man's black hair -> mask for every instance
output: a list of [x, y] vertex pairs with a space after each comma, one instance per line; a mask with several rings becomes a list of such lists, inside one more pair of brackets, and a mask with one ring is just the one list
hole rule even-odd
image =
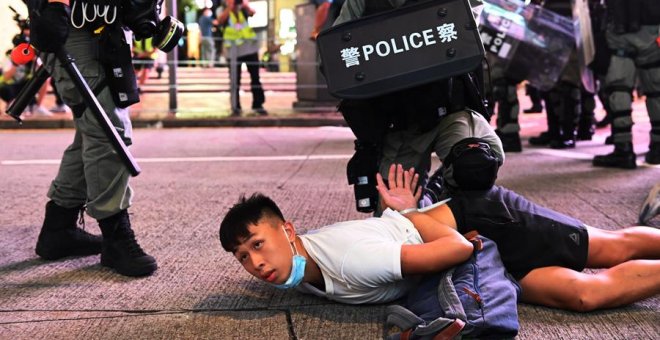
[[228, 211], [220, 225], [219, 236], [221, 244], [224, 250], [228, 252], [233, 252], [240, 243], [240, 240], [249, 237], [249, 233], [248, 226], [255, 225], [264, 217], [276, 217], [284, 221], [283, 215], [279, 208], [273, 200], [266, 196], [260, 193], [254, 193], [248, 199], [242, 194], [237, 203]]

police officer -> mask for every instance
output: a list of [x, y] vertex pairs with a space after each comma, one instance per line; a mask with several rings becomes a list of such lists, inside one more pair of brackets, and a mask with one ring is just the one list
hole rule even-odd
[[[343, 100], [339, 108], [358, 139], [356, 143], [356, 153], [348, 165], [349, 181], [356, 168], [367, 164], [364, 173], [369, 173], [369, 164], [386, 179], [391, 164], [401, 164], [407, 169], [413, 166], [421, 176], [420, 183], [425, 183], [431, 163], [431, 153], [435, 152], [440, 160], [444, 160], [455, 143], [467, 137], [481, 138], [492, 147], [500, 164], [505, 160], [501, 142], [494, 130], [482, 114], [474, 111], [481, 103], [471, 103], [466, 96], [471, 85], [466, 77], [452, 77], [452, 78], [431, 83], [365, 100]], [[415, 0], [346, 0], [334, 25], [413, 3]], [[450, 171], [444, 174], [449, 182], [453, 181]], [[481, 5], [481, 1], [471, 1], [472, 5]], [[364, 117], [373, 117], [373, 120], [365, 120]], [[359, 211], [371, 211], [367, 209]]]
[[[558, 81], [553, 88], [543, 94], [544, 101], [546, 106], [546, 117], [548, 128], [548, 132], [543, 132], [540, 136], [529, 138], [529, 143], [533, 145], [548, 145], [552, 148], [559, 149], [574, 148], [576, 140], [577, 127], [581, 114], [582, 105], [581, 100], [582, 96], [580, 72], [578, 62], [577, 51], [573, 49], [568, 60], [567, 64], [563, 70]], [[560, 15], [572, 18], [572, 8], [569, 0], [559, 0], [557, 1], [534, 1], [543, 5], [543, 7]]]
[[500, 59], [489, 53], [487, 57], [491, 66], [492, 84], [492, 97], [497, 106], [496, 133], [501, 138], [504, 152], [521, 152], [522, 148], [519, 131], [520, 131], [520, 126], [518, 121], [520, 108], [517, 92], [517, 87], [521, 80], [511, 78], [506, 75], [504, 62]]
[[[42, 54], [42, 59], [55, 79], [57, 87], [65, 102], [74, 112], [75, 135], [72, 144], [64, 151], [59, 170], [49, 189], [45, 217], [36, 247], [36, 253], [45, 260], [53, 260], [69, 256], [81, 256], [101, 253], [101, 264], [127, 276], [151, 275], [157, 268], [156, 260], [144, 252], [135, 239], [128, 211], [134, 193], [128, 183], [130, 175], [91, 111], [84, 103], [80, 93], [54, 54], [63, 46], [75, 59], [77, 66], [126, 145], [131, 145], [132, 130], [126, 101], [119, 100], [117, 84], [112, 82], [106, 64], [99, 61], [102, 56], [113, 58], [120, 65], [113, 65], [113, 69], [120, 67], [124, 75], [133, 75], [124, 86], [122, 99], [137, 98], [137, 88], [131, 62], [130, 48], [124, 36], [123, 27], [131, 27], [138, 39], [153, 35], [158, 14], [154, 0], [117, 0], [113, 1], [77, 0], [30, 0], [28, 4], [31, 18], [32, 42]], [[92, 235], [77, 227], [78, 215], [82, 216], [84, 210], [98, 221], [103, 237]]]
[[633, 150], [632, 137], [632, 90], [635, 83], [635, 74], [637, 73], [646, 97], [646, 106], [651, 124], [649, 152], [645, 155], [645, 161], [650, 164], [660, 164], [660, 8], [656, 0], [638, 0], [634, 1], [608, 0], [607, 5], [610, 18], [607, 34], [608, 47], [613, 51], [606, 79], [605, 89], [609, 94], [609, 104], [612, 116], [612, 138], [615, 150], [610, 154], [594, 156], [593, 166], [632, 169], [636, 168], [636, 155]]

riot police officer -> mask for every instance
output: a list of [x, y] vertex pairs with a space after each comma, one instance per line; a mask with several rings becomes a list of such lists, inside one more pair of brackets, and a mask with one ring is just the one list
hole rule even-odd
[[[574, 48], [571, 53], [567, 64], [563, 70], [558, 81], [553, 88], [543, 94], [544, 101], [546, 106], [546, 118], [548, 127], [548, 131], [544, 132], [540, 135], [529, 139], [530, 144], [535, 145], [548, 145], [552, 148], [559, 149], [574, 148], [577, 135], [577, 126], [580, 118], [582, 105], [581, 101], [582, 95], [580, 73], [577, 53]], [[572, 17], [572, 10], [570, 0], [559, 0], [557, 1], [534, 1], [543, 5], [543, 7], [560, 15], [568, 17]]]
[[[127, 209], [131, 204], [133, 191], [129, 185], [129, 171], [114, 151], [108, 138], [55, 54], [63, 46], [74, 59], [80, 71], [120, 136], [127, 146], [131, 144], [132, 129], [127, 107], [138, 100], [137, 87], [131, 63], [130, 49], [123, 28], [130, 28], [138, 40], [156, 35], [159, 25], [157, 0], [29, 0], [28, 4], [31, 22], [32, 42], [40, 52], [45, 66], [55, 79], [57, 88], [66, 104], [71, 107], [74, 114], [75, 135], [72, 144], [64, 151], [58, 174], [52, 182], [48, 194], [50, 200], [46, 205], [46, 214], [36, 247], [36, 253], [45, 260], [52, 260], [70, 256], [81, 256], [101, 253], [101, 264], [127, 276], [151, 275], [158, 268], [155, 258], [145, 253], [135, 239]], [[78, 215], [82, 216], [84, 210], [99, 222], [102, 237], [90, 234], [77, 227]]]
[[522, 81], [506, 75], [503, 60], [496, 58], [491, 54], [486, 54], [491, 66], [492, 84], [492, 97], [497, 106], [496, 133], [501, 138], [504, 152], [521, 152], [522, 148], [520, 136], [519, 114], [520, 108], [517, 91], [517, 86]]
[[[420, 183], [425, 183], [431, 164], [431, 155], [433, 151], [443, 161], [448, 155], [451, 147], [457, 142], [467, 137], [475, 137], [490, 145], [500, 165], [505, 159], [501, 141], [485, 117], [488, 112], [476, 112], [476, 110], [483, 111], [483, 103], [472, 102], [467, 94], [475, 83], [470, 81], [471, 77], [464, 75], [434, 82], [364, 100], [343, 100], [339, 108], [356, 136], [356, 153], [349, 163], [348, 167], [349, 183], [355, 184], [356, 196], [359, 211], [370, 212], [374, 207], [366, 205], [360, 210], [360, 192], [356, 172], [375, 175], [377, 171], [386, 179], [391, 164], [401, 164], [407, 169], [413, 167], [420, 176]], [[334, 25], [414, 3], [414, 0], [346, 0]], [[454, 184], [450, 169], [445, 175], [449, 184]], [[480, 5], [482, 1], [471, 1], [472, 5]], [[376, 194], [374, 185], [372, 192]]]
[[611, 58], [605, 83], [609, 105], [613, 119], [611, 125], [614, 148], [612, 153], [595, 156], [593, 160], [593, 166], [632, 169], [636, 168], [636, 155], [633, 150], [632, 137], [632, 90], [635, 84], [635, 75], [637, 73], [646, 97], [646, 106], [651, 124], [649, 152], [645, 155], [645, 161], [650, 164], [660, 164], [660, 8], [656, 0], [637, 0], [633, 1], [607, 0], [607, 6], [610, 20], [607, 33], [607, 43], [613, 54]]

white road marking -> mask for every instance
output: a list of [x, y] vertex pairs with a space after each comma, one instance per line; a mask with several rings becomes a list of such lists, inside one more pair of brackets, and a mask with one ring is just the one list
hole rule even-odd
[[[247, 161], [251, 162], [258, 161], [277, 161], [326, 160], [344, 160], [350, 159], [353, 155], [343, 154], [330, 154], [326, 155], [294, 155], [272, 156], [240, 156], [218, 157], [175, 157], [153, 158], [141, 158], [137, 159], [137, 163], [179, 163], [202, 162], [236, 162]], [[27, 160], [6, 160], [0, 161], [0, 165], [14, 166], [19, 165], [59, 165], [60, 159], [29, 159]]]
[[532, 153], [536, 153], [563, 158], [589, 160], [593, 159], [594, 155], [593, 154], [583, 153], [571, 151], [562, 150], [548, 149], [539, 149], [529, 152]]

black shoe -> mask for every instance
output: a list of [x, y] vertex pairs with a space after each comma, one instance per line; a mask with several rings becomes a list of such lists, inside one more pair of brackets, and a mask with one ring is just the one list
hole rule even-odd
[[612, 145], [614, 144], [613, 140], [613, 136], [611, 135], [607, 137], [606, 138], [604, 142], [605, 145]]
[[541, 146], [548, 145], [552, 140], [550, 133], [546, 131], [547, 132], [542, 132], [539, 136], [535, 137], [531, 137], [528, 142], [532, 145]]
[[522, 147], [521, 143], [520, 136], [517, 132], [509, 133], [502, 133], [498, 130], [496, 130], [496, 133], [500, 139], [502, 143], [504, 152], [522, 152]]
[[240, 117], [242, 113], [242, 109], [240, 108], [236, 108], [238, 109], [232, 109], [230, 116], [233, 117]]
[[532, 107], [528, 109], [524, 109], [523, 112], [526, 114], [537, 113], [541, 113], [543, 109], [543, 107], [541, 106], [532, 106]]
[[549, 146], [550, 148], [555, 149], [562, 149], [575, 148], [575, 139], [563, 139], [561, 140], [557, 139], [559, 140], [554, 140], [550, 141]]
[[135, 239], [135, 236], [130, 224], [129, 216], [127, 210], [124, 210], [106, 219], [99, 220], [99, 226], [100, 226], [104, 237], [101, 255], [101, 265], [112, 268], [121, 275], [135, 277], [151, 275], [157, 268], [157, 264], [155, 258], [145, 253]]
[[586, 127], [578, 127], [577, 136], [577, 140], [580, 141], [588, 141], [592, 140], [592, 138], [595, 132], [595, 128], [593, 124]]
[[46, 260], [55, 260], [70, 256], [87, 256], [101, 253], [102, 237], [91, 234], [77, 227], [78, 216], [81, 211], [82, 207], [70, 208], [63, 208], [51, 201], [46, 204], [46, 214], [41, 231], [39, 235], [35, 251], [37, 255]]
[[660, 142], [656, 142], [658, 143], [652, 143], [649, 150], [645, 156], [645, 162], [649, 164], [656, 165], [660, 164]]
[[607, 116], [606, 116], [601, 120], [596, 122], [595, 126], [598, 128], [602, 128], [606, 127], [611, 124], [612, 119], [611, 119], [609, 115]]
[[616, 144], [613, 152], [609, 154], [603, 155], [598, 155], [594, 157], [593, 161], [593, 165], [599, 167], [613, 167], [627, 169], [635, 169], [637, 165], [636, 164], [636, 154], [633, 152], [632, 143], [627, 143], [623, 144]]
[[253, 109], [257, 114], [261, 116], [265, 116], [269, 114], [268, 113], [263, 107], [255, 107], [257, 108], [253, 108]]

